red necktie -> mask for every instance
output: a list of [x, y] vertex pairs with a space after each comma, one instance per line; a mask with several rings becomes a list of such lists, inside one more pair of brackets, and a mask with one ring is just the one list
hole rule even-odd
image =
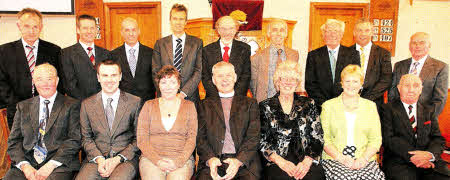
[[229, 57], [228, 52], [230, 48], [226, 46], [226, 47], [223, 48], [225, 52], [224, 51], [223, 57], [223, 61], [228, 62], [229, 62]]
[[95, 58], [92, 50], [93, 48], [92, 47], [88, 47], [87, 49], [88, 51], [88, 55], [92, 64], [93, 64], [94, 67], [95, 65]]

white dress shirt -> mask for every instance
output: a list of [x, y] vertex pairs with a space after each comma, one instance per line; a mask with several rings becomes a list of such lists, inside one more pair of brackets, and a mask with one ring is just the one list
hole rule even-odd
[[138, 42], [132, 47], [127, 44], [128, 43], [123, 43], [125, 44], [125, 48], [127, 59], [129, 63], [129, 59], [128, 59], [131, 55], [130, 53], [130, 49], [134, 48], [133, 49], [135, 50], [134, 55], [136, 59], [136, 63], [137, 63], [139, 52], [140, 43]]
[[338, 59], [338, 55], [340, 46], [339, 44], [335, 49], [331, 49], [327, 46], [327, 50], [328, 50], [327, 52], [329, 57], [329, 52], [330, 50], [333, 51], [334, 51], [334, 55], [333, 55], [335, 59], [335, 60], [337, 64]]
[[184, 53], [184, 50], [186, 38], [186, 33], [182, 33], [184, 34], [180, 37], [178, 37], [173, 34], [172, 35], [172, 44], [173, 48], [172, 49], [173, 53], [173, 57], [174, 59], [177, 43], [179, 42], [175, 41], [179, 38], [183, 41], [181, 42], [182, 48], [182, 53]]
[[233, 91], [229, 93], [223, 93], [219, 92], [219, 97], [222, 98], [230, 98], [234, 96], [235, 92]]
[[223, 56], [223, 55], [225, 52], [224, 47], [229, 47], [228, 54], [229, 58], [230, 57], [232, 45], [233, 41], [232, 41], [227, 45], [229, 46], [225, 46], [225, 45], [222, 41], [218, 41], [220, 42], [221, 52], [222, 58]]
[[93, 42], [91, 45], [88, 45], [80, 41], [79, 42], [80, 44], [88, 56], [89, 54], [89, 50], [88, 52], [87, 48], [90, 47], [92, 48], [92, 52], [95, 58], [95, 46]]
[[[372, 43], [370, 40], [369, 43], [365, 46], [363, 47], [365, 59], [365, 62], [364, 67], [360, 67], [362, 68], [362, 72], [364, 73], [364, 77], [365, 76], [367, 69], [370, 55], [372, 44]], [[360, 45], [356, 43], [356, 49], [359, 53], [360, 57], [361, 55], [361, 47]]]
[[21, 38], [22, 43], [25, 53], [25, 55], [29, 55], [27, 54], [31, 51], [25, 46], [29, 45], [27, 46], [34, 46], [33, 53], [36, 61], [37, 58], [37, 54], [38, 50], [39, 39], [38, 39], [34, 42], [35, 43], [31, 45], [27, 44], [27, 42]]
[[425, 56], [418, 60], [416, 60], [413, 58], [411, 58], [411, 62], [410, 66], [409, 71], [408, 73], [412, 71], [410, 70], [412, 70], [414, 66], [414, 62], [419, 62], [419, 66], [418, 64], [416, 71], [417, 69], [417, 75], [419, 76], [423, 67], [424, 64], [428, 56], [429, 55], [425, 55]]

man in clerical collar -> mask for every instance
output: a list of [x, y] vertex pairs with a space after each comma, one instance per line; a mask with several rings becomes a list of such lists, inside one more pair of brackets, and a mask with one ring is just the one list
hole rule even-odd
[[214, 96], [208, 97], [200, 103], [198, 111], [199, 115], [199, 126], [197, 137], [197, 150], [199, 157], [199, 167], [196, 176], [197, 179], [215, 179], [219, 178], [228, 179], [259, 179], [261, 167], [257, 148], [260, 137], [259, 133], [260, 131], [259, 112], [258, 105], [255, 99], [240, 95], [235, 93], [234, 87], [237, 77], [233, 64], [222, 61], [212, 66], [212, 80], [218, 91], [218, 96]]
[[72, 179], [74, 172], [78, 171], [80, 167], [78, 156], [81, 138], [80, 133], [79, 113], [80, 107], [79, 101], [57, 92], [57, 87], [59, 80], [56, 69], [51, 65], [46, 63], [35, 67], [33, 75], [33, 81], [39, 94], [40, 95], [23, 101], [17, 104], [17, 110], [11, 132], [8, 139], [8, 153], [11, 159], [13, 165], [4, 178], [5, 180], [28, 179]]

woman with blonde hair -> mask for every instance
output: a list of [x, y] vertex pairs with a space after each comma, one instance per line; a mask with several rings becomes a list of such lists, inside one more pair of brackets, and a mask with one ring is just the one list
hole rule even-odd
[[360, 97], [359, 93], [364, 81], [361, 69], [358, 65], [348, 65], [341, 73], [341, 82], [343, 91], [340, 96], [327, 101], [322, 105], [321, 120], [324, 133], [324, 151], [322, 154], [322, 165], [325, 170], [326, 179], [355, 180], [364, 179], [379, 180], [386, 178], [378, 166], [376, 159], [376, 154], [380, 147], [382, 142], [381, 127], [376, 105], [374, 102]]

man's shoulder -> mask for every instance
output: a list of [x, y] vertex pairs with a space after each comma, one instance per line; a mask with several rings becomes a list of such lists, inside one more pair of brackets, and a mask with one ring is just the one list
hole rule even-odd
[[74, 50], [77, 48], [82, 46], [78, 43], [76, 43], [72, 45], [62, 49], [62, 52], [65, 53], [76, 51]]
[[50, 49], [54, 51], [59, 51], [62, 49], [59, 46], [53, 43], [40, 39], [39, 40], [39, 45], [40, 47], [38, 48], [44, 47], [42, 48]]
[[10, 49], [15, 48], [21, 44], [20, 41], [21, 41], [20, 39], [15, 41], [10, 42], [0, 45], [0, 50], [4, 50], [4, 52], [9, 52]]
[[119, 46], [111, 51], [112, 54], [118, 54], [122, 52], [125, 52], [125, 48], [123, 43], [121, 46]]
[[251, 49], [250, 45], [249, 45], [246, 43], [239, 40], [233, 40], [233, 44], [236, 43], [236, 47], [238, 47], [250, 50]]
[[199, 38], [198, 37], [186, 34], [186, 41], [189, 41], [187, 40], [194, 42], [196, 44], [204, 42]]
[[105, 52], [110, 52], [110, 51], [102, 47], [95, 45], [94, 45], [96, 50], [102, 51]]
[[427, 60], [429, 60], [436, 64], [437, 65], [439, 66], [437, 67], [444, 67], [448, 66], [447, 63], [446, 63], [442, 61], [429, 56]]
[[123, 93], [125, 97], [126, 97], [129, 102], [130, 100], [130, 103], [140, 103], [141, 99], [141, 98], [132, 94], [128, 93], [124, 91], [121, 91], [121, 93]]
[[321, 47], [320, 47], [309, 52], [308, 51], [308, 55], [318, 55], [324, 52], [327, 52], [327, 46], [323, 46]]

